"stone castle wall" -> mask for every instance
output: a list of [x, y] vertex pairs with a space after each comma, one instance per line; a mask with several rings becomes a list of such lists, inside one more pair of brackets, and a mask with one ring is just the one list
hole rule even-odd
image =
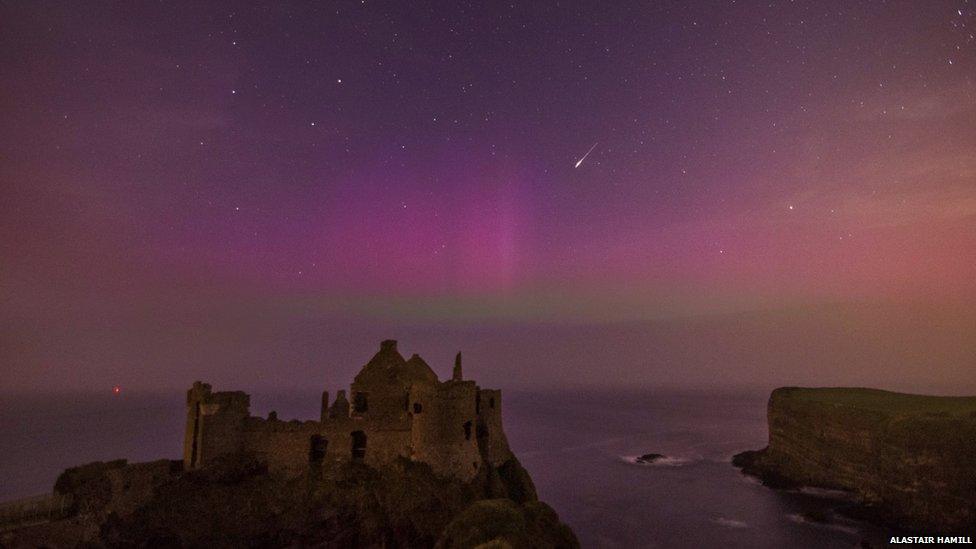
[[309, 421], [286, 421], [249, 417], [244, 423], [244, 442], [242, 448], [245, 452], [251, 453], [267, 463], [270, 471], [285, 471], [298, 472], [309, 463], [310, 443], [313, 436], [319, 435], [321, 430], [319, 422]]
[[188, 391], [186, 433], [184, 443], [184, 466], [189, 469], [200, 467], [222, 455], [244, 452], [256, 455], [267, 463], [271, 470], [297, 474], [308, 470], [351, 461], [360, 461], [374, 468], [383, 468], [401, 457], [429, 464], [436, 474], [468, 481], [475, 477], [484, 466], [497, 466], [512, 457], [502, 427], [500, 390], [481, 390], [475, 382], [461, 380], [459, 356], [453, 380], [440, 382], [422, 359], [415, 355], [407, 362], [396, 352], [395, 342], [387, 341], [352, 384], [348, 402], [342, 390], [330, 406], [328, 393], [324, 393], [319, 421], [282, 421], [273, 415], [266, 419], [249, 416], [249, 396], [241, 392], [212, 392], [210, 385], [198, 382]]

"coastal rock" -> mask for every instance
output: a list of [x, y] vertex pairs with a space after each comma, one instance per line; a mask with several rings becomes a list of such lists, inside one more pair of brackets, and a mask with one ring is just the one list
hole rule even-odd
[[468, 547], [471, 540], [513, 547], [579, 547], [574, 535], [538, 497], [532, 479], [509, 448], [502, 424], [500, 390], [484, 389], [461, 375], [460, 353], [456, 359], [453, 379], [443, 382], [417, 354], [404, 361], [393, 340], [386, 340], [350, 385], [351, 403], [340, 389], [332, 405], [324, 390], [318, 420], [281, 421], [273, 411], [266, 419], [250, 415], [250, 396], [241, 391], [213, 391], [210, 385], [196, 381], [187, 393], [183, 460], [130, 464], [122, 460], [67, 469], [55, 484], [55, 494], [0, 508], [0, 547], [153, 546], [234, 547], [244, 546], [405, 547]]
[[665, 458], [665, 456], [661, 454], [655, 453], [650, 453], [639, 456], [635, 459], [635, 463], [640, 464], [651, 464], [658, 460]]
[[[121, 462], [95, 463], [65, 471], [58, 480], [57, 488], [75, 504], [71, 515], [62, 520], [20, 528], [0, 535], [0, 547], [28, 547], [203, 546], [214, 547], [267, 546], [376, 547], [473, 547], [469, 542], [485, 543], [496, 541], [510, 547], [578, 548], [574, 534], [547, 505], [538, 501], [528, 476], [514, 457], [506, 466], [509, 472], [490, 471], [471, 482], [437, 476], [429, 465], [400, 458], [391, 468], [379, 470], [357, 463], [341, 463], [324, 471], [297, 476], [276, 473], [257, 457], [240, 454], [221, 458], [200, 469], [184, 470], [181, 460], [131, 464]], [[508, 497], [517, 494], [521, 502]]]
[[475, 547], [483, 548], [490, 547], [497, 548], [510, 547], [561, 548], [578, 546], [574, 535], [568, 527], [560, 522], [555, 512], [545, 503], [534, 501], [524, 503], [520, 505], [508, 499], [493, 499], [480, 501], [470, 506], [448, 524], [435, 549], [455, 549]]
[[976, 398], [911, 395], [870, 389], [836, 388], [811, 389], [781, 388], [772, 392], [768, 405], [769, 443], [764, 450], [744, 452], [733, 457], [733, 464], [773, 488], [792, 488], [810, 486], [851, 492], [859, 501], [857, 516], [908, 530], [949, 532], [961, 530], [970, 531], [976, 526], [976, 435]]

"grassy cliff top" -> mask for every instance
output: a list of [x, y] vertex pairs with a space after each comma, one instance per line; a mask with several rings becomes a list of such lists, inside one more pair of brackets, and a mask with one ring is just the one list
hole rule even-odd
[[875, 411], [897, 415], [936, 414], [971, 416], [976, 415], [976, 397], [955, 397], [919, 395], [864, 388], [809, 388], [788, 387], [776, 389], [772, 395], [771, 399], [787, 399], [796, 401], [836, 405]]

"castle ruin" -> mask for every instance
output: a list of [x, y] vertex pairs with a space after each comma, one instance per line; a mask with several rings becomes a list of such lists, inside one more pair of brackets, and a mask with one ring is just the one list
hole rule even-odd
[[200, 468], [218, 457], [234, 454], [251, 453], [265, 461], [271, 470], [296, 474], [317, 470], [335, 463], [360, 462], [380, 470], [400, 458], [428, 464], [437, 475], [471, 481], [481, 469], [501, 466], [512, 457], [502, 426], [500, 390], [481, 389], [474, 381], [463, 379], [460, 352], [456, 357], [452, 378], [442, 382], [424, 360], [417, 355], [405, 360], [397, 350], [395, 340], [382, 341], [378, 353], [361, 369], [351, 385], [348, 399], [345, 390], [340, 390], [331, 404], [328, 391], [323, 392], [319, 420], [282, 421], [272, 412], [267, 419], [249, 415], [250, 396], [242, 392], [213, 392], [210, 385], [196, 381], [187, 394], [187, 415], [183, 461], [186, 470]]

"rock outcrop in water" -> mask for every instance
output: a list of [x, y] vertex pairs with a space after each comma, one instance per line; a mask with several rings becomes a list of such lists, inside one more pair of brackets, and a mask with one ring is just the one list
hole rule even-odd
[[361, 371], [351, 386], [352, 406], [342, 390], [330, 407], [327, 393], [323, 394], [319, 420], [283, 422], [273, 412], [267, 419], [250, 416], [248, 395], [241, 392], [214, 392], [209, 385], [198, 382], [188, 391], [183, 460], [128, 464], [124, 460], [94, 463], [67, 470], [58, 478], [51, 501], [35, 501], [23, 512], [0, 514], [0, 547], [150, 546], [236, 547], [243, 546], [391, 547], [523, 547], [578, 548], [576, 537], [549, 506], [539, 501], [532, 480], [509, 448], [502, 426], [500, 391], [480, 388], [475, 382], [463, 379], [460, 353], [456, 358], [452, 379], [442, 382], [418, 355], [405, 360], [390, 339]]
[[813, 389], [781, 388], [773, 391], [768, 404], [769, 444], [764, 450], [745, 452], [734, 457], [733, 463], [746, 473], [757, 476], [767, 485], [778, 488], [809, 486], [850, 491], [860, 500], [859, 512], [863, 516], [904, 529], [932, 532], [972, 531], [976, 524], [976, 397], [939, 397], [903, 394], [870, 389], [836, 388]]

